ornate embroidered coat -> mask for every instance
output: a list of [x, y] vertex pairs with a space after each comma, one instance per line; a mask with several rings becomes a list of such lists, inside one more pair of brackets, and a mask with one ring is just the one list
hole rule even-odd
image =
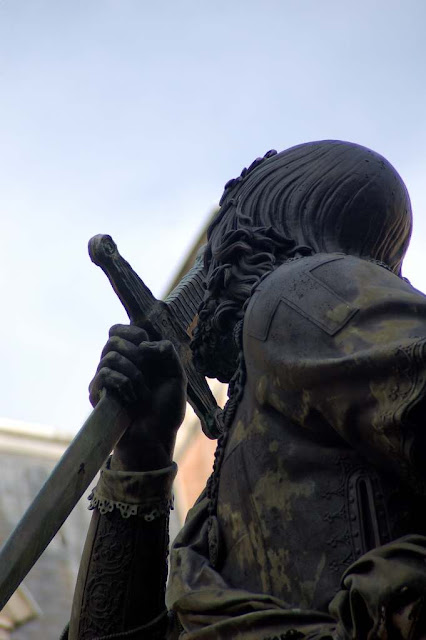
[[177, 611], [189, 638], [260, 638], [293, 629], [313, 634], [327, 628], [328, 606], [340, 588], [341, 574], [365, 552], [407, 534], [426, 534], [424, 421], [426, 370], [426, 298], [402, 279], [375, 263], [341, 254], [320, 254], [284, 264], [258, 285], [244, 317], [244, 353], [247, 379], [244, 393], [229, 436], [220, 477], [218, 519], [221, 536], [218, 566], [214, 571], [208, 562], [205, 500], [198, 502], [173, 550], [168, 603]]

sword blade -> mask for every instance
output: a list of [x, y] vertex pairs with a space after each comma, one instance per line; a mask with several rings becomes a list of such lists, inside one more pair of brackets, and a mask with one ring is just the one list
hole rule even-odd
[[118, 441], [130, 423], [130, 417], [119, 401], [110, 395], [105, 393], [59, 461], [49, 477], [0, 551], [0, 611], [43, 552], [86, 490]]

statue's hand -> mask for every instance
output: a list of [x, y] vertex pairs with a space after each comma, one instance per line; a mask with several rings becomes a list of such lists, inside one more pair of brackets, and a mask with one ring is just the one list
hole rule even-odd
[[136, 471], [143, 471], [168, 466], [171, 462], [176, 434], [185, 414], [187, 380], [182, 364], [172, 344], [168, 341], [151, 342], [144, 330], [132, 325], [115, 325], [110, 330], [110, 337], [103, 350], [96, 374], [89, 386], [90, 400], [94, 407], [99, 400], [101, 390], [105, 388], [109, 392], [118, 396], [134, 418], [132, 423], [115, 448], [111, 464], [112, 468]]

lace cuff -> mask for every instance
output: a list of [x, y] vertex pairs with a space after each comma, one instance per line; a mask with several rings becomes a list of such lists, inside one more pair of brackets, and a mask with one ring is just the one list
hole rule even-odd
[[89, 509], [98, 509], [101, 514], [105, 514], [117, 508], [124, 519], [134, 515], [138, 515], [148, 522], [168, 513], [173, 506], [172, 485], [177, 472], [177, 466], [174, 462], [167, 468], [146, 472], [132, 472], [114, 471], [109, 468], [109, 460], [102, 470], [99, 483], [92, 491], [89, 496]]

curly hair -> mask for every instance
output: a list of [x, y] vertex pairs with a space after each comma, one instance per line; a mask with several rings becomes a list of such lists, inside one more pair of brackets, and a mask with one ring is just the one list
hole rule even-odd
[[204, 298], [198, 313], [198, 323], [194, 331], [192, 343], [194, 362], [198, 370], [208, 377], [216, 377], [223, 382], [229, 382], [235, 371], [240, 346], [235, 339], [235, 328], [243, 318], [246, 305], [253, 291], [262, 278], [286, 260], [297, 255], [309, 255], [313, 251], [308, 247], [299, 245], [271, 227], [242, 227], [251, 221], [244, 216], [238, 214], [236, 222], [240, 228], [227, 231], [208, 260], [209, 268]]

